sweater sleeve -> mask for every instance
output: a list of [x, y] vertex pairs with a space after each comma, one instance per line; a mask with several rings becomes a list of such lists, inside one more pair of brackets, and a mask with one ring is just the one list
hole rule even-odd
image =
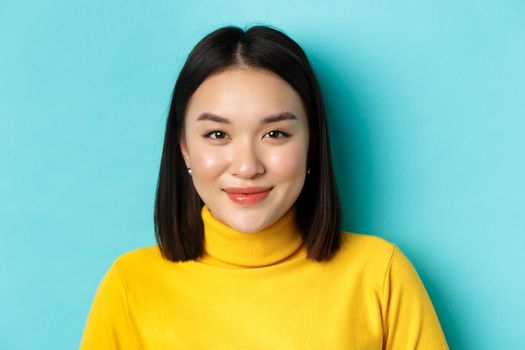
[[384, 335], [383, 348], [388, 350], [437, 349], [449, 349], [431, 300], [415, 269], [406, 257], [398, 248], [394, 247], [388, 268], [385, 276], [383, 290], [383, 315]]
[[139, 343], [131, 321], [129, 317], [126, 286], [120, 277], [116, 261], [106, 273], [99, 285], [93, 301], [89, 315], [87, 319], [80, 345], [80, 350], [111, 349], [140, 349]]

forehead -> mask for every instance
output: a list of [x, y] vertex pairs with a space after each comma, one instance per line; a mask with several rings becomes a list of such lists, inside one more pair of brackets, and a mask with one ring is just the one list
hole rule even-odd
[[248, 68], [232, 68], [218, 73], [207, 78], [194, 93], [189, 102], [187, 112], [187, 117], [194, 117], [202, 113], [214, 113], [227, 117], [246, 116], [250, 115], [263, 117], [270, 114], [286, 112], [292, 113], [302, 118], [306, 118], [303, 104], [299, 95], [290, 85], [276, 74], [268, 70]]

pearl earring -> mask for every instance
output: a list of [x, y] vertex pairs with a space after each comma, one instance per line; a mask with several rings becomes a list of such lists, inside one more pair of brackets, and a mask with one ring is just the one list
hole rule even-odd
[[310, 174], [311, 171], [310, 168], [307, 168], [307, 172], [306, 170], [307, 174]]
[[192, 173], [191, 168], [188, 168], [187, 170], [189, 175], [193, 174]]

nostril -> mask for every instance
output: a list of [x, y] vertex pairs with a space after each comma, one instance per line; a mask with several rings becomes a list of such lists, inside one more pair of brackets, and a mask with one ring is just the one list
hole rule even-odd
[[252, 145], [243, 145], [239, 144], [237, 152], [232, 160], [231, 167], [231, 173], [236, 176], [240, 176], [246, 178], [252, 178], [261, 174], [265, 172], [264, 166], [256, 151], [254, 150]]

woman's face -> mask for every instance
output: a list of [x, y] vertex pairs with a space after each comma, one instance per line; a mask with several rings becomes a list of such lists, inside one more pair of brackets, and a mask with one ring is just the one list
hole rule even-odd
[[247, 233], [257, 232], [271, 225], [284, 215], [298, 198], [305, 181], [309, 140], [308, 122], [301, 99], [295, 90], [277, 75], [267, 70], [244, 68], [233, 68], [211, 76], [200, 85], [189, 101], [180, 145], [186, 165], [191, 171], [194, 186], [214, 217], [236, 230]]

